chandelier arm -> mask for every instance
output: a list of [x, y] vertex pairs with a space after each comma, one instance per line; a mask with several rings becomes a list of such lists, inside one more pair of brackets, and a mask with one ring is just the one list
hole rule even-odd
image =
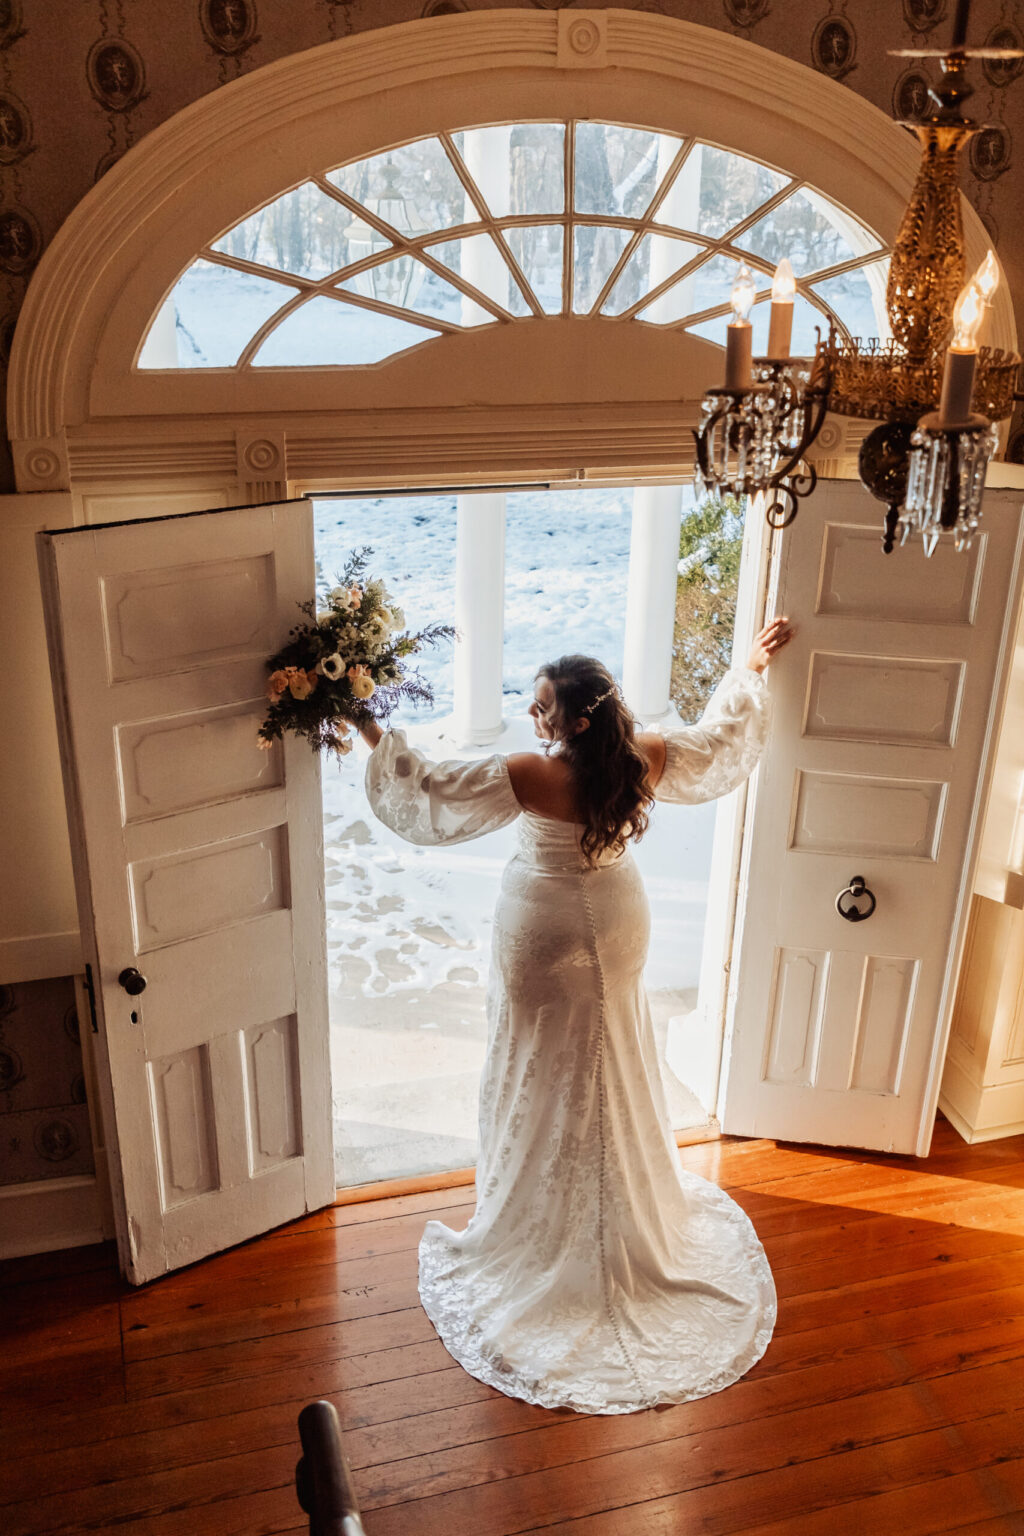
[[766, 521], [772, 529], [781, 530], [787, 527], [794, 519], [798, 510], [798, 502], [812, 494], [817, 484], [817, 473], [814, 465], [809, 465], [805, 474], [791, 476], [787, 482], [772, 482], [771, 489], [772, 498], [765, 510]]

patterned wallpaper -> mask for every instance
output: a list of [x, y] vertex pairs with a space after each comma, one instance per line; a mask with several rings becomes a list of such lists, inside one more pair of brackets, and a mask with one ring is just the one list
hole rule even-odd
[[[0, 368], [5, 366], [23, 292], [44, 247], [90, 185], [149, 130], [204, 93], [279, 57], [361, 31], [423, 16], [471, 9], [512, 8], [571, 9], [557, 0], [77, 0], [54, 7], [53, 0], [0, 0]], [[940, 45], [949, 39], [955, 0], [620, 0], [620, 4], [714, 26], [813, 66], [893, 114], [911, 117], [921, 109], [933, 62], [890, 58], [885, 49]], [[1013, 147], [1024, 142], [1024, 86], [1014, 89], [1022, 64], [992, 61], [972, 66], [974, 115], [986, 123], [965, 156], [964, 189], [992, 233], [1016, 294], [1024, 296], [1024, 252], [1021, 237], [1024, 173]], [[969, 42], [1019, 46], [1024, 36], [1021, 0], [974, 0]], [[8, 464], [0, 490], [12, 484]], [[1024, 458], [1024, 431], [1017, 443]]]
[[0, 1185], [94, 1172], [94, 1165], [74, 985], [70, 976], [0, 987]]

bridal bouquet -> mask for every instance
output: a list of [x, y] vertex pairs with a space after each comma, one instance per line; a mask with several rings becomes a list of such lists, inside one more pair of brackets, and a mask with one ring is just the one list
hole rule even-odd
[[352, 552], [339, 581], [320, 601], [300, 605], [309, 622], [293, 627], [288, 643], [267, 662], [270, 673], [266, 692], [271, 705], [257, 735], [260, 748], [267, 750], [286, 730], [305, 737], [315, 751], [349, 752], [355, 743], [350, 726], [369, 716], [386, 721], [401, 700], [432, 703], [431, 687], [406, 663], [420, 648], [454, 637], [453, 626], [432, 623], [414, 635], [405, 630], [405, 615], [391, 599], [381, 580], [364, 576], [372, 548]]

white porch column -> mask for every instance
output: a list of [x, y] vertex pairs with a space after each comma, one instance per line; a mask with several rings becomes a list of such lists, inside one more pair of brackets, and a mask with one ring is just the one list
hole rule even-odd
[[[679, 228], [696, 230], [699, 224], [703, 145], [694, 145], [676, 178], [668, 190], [658, 214], [659, 221]], [[688, 256], [681, 243], [665, 237], [652, 245], [649, 275], [649, 289], [654, 289], [673, 274], [687, 260], [692, 259], [693, 253]], [[645, 315], [645, 319], [664, 322], [685, 314], [692, 308], [694, 275], [692, 274], [652, 305]], [[659, 147], [659, 175], [667, 169], [667, 161], [674, 157], [672, 149], [663, 141]]]
[[652, 723], [669, 715], [672, 710], [669, 696], [683, 487], [677, 486], [638, 487], [634, 489], [625, 630], [623, 690], [627, 704], [642, 722]]
[[458, 496], [455, 595], [455, 624], [458, 632], [454, 649], [453, 726], [457, 741], [463, 745], [484, 745], [494, 740], [504, 729], [502, 713], [505, 521], [506, 513], [504, 492]]
[[[511, 125], [497, 125], [469, 131], [465, 136], [464, 155], [466, 166], [483, 195], [492, 214], [499, 217], [510, 209], [511, 148]], [[495, 242], [486, 235], [469, 238], [462, 246], [462, 276], [482, 292], [505, 307], [509, 301], [510, 270]], [[469, 325], [493, 322], [494, 316], [465, 295], [462, 301], [462, 322]], [[479, 214], [467, 193], [465, 201], [466, 222], [477, 222]]]

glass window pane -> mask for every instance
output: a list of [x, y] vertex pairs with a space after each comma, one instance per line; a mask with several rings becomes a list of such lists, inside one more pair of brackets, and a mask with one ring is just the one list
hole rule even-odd
[[710, 145], [702, 145], [700, 151], [699, 232], [717, 238], [753, 212], [764, 202], [783, 188], [791, 178], [774, 171], [756, 161]]
[[564, 207], [565, 153], [565, 126], [561, 124], [519, 124], [469, 129], [454, 136], [454, 140], [472, 177], [486, 200], [490, 213], [496, 218], [517, 215], [562, 213]]
[[563, 246], [564, 230], [562, 225], [515, 226], [503, 232], [514, 256], [545, 313], [560, 313], [563, 308]]
[[607, 226], [577, 226], [574, 231], [574, 267], [573, 310], [577, 313], [587, 312], [591, 309], [633, 232], [625, 229]]
[[326, 178], [345, 193], [361, 203], [386, 223], [407, 237], [415, 237], [430, 231], [478, 221], [480, 216], [457, 176], [439, 139], [427, 138], [330, 172]]
[[[312, 183], [306, 183], [266, 206], [237, 225], [213, 245], [213, 250], [275, 269], [314, 279], [322, 278], [367, 254], [367, 250], [353, 245], [353, 214]], [[391, 244], [381, 236], [377, 236], [382, 245]]]
[[665, 281], [695, 256], [702, 248], [692, 243], [662, 235], [650, 234], [644, 236], [626, 265], [602, 308], [602, 314], [620, 314], [637, 302], [648, 292]]
[[[673, 323], [688, 316], [722, 305], [728, 305], [739, 265], [735, 258], [720, 254], [690, 273], [640, 313], [640, 319], [659, 324]], [[770, 286], [770, 280], [766, 274], [754, 270], [753, 275], [757, 287]]]
[[797, 277], [845, 262], [878, 249], [880, 242], [859, 223], [817, 194], [805, 190], [795, 193], [777, 206], [737, 240], [738, 244], [774, 265], [787, 256]]
[[885, 342], [891, 335], [886, 306], [886, 289], [890, 262], [886, 259], [860, 269], [837, 275], [814, 285], [814, 291], [820, 294], [847, 329], [851, 336], [866, 339], [877, 336]]
[[[798, 293], [795, 299], [793, 332], [790, 351], [793, 357], [813, 356], [819, 331], [823, 337], [827, 336], [828, 318]], [[754, 356], [765, 356], [767, 348], [770, 318], [770, 300], [766, 299], [754, 304], [750, 317], [753, 329], [752, 344]], [[726, 327], [729, 317], [724, 315], [687, 328], [692, 333], [717, 343], [724, 349], [726, 342]]]
[[[531, 314], [530, 308], [514, 280], [509, 267], [497, 244], [489, 235], [482, 234], [429, 246], [429, 254], [506, 310], [516, 315]], [[469, 325], [488, 323], [495, 318], [492, 314], [467, 296], [463, 298], [462, 323]]]
[[462, 323], [462, 293], [412, 256], [400, 256], [354, 276], [336, 286], [342, 291], [348, 291], [456, 324]]
[[299, 366], [356, 365], [373, 363], [441, 334], [396, 318], [360, 308], [320, 295], [313, 298], [287, 317], [267, 338], [253, 360], [255, 366]]
[[206, 368], [234, 366], [247, 343], [264, 322], [296, 294], [296, 288], [199, 259], [183, 274], [152, 324], [139, 359], [140, 368]]
[[680, 138], [614, 124], [585, 122], [577, 124], [575, 144], [575, 208], [582, 213], [638, 218], [645, 212], [681, 145]]

